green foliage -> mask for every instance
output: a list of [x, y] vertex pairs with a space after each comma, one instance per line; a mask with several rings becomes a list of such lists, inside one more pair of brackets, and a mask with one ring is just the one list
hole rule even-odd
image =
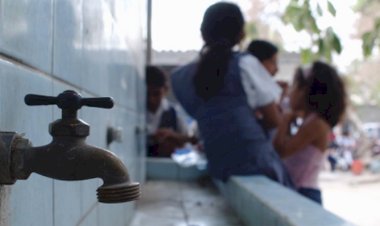
[[372, 29], [362, 34], [362, 50], [364, 57], [368, 57], [372, 55], [373, 49], [379, 47], [380, 41], [380, 18], [378, 12], [380, 9], [380, 1], [378, 0], [357, 0], [357, 5], [353, 8], [364, 15], [365, 15], [369, 18], [373, 18], [374, 24], [373, 22], [374, 25]]
[[362, 35], [362, 46], [363, 54], [365, 57], [369, 57], [372, 53], [373, 49], [379, 45], [380, 33], [380, 18], [377, 18], [375, 21], [375, 25], [373, 29], [367, 32]]
[[[312, 43], [309, 48], [301, 49], [300, 53], [303, 63], [307, 63], [319, 58], [323, 58], [330, 62], [333, 54], [340, 54], [342, 51], [342, 46], [339, 37], [331, 27], [324, 29], [318, 26], [317, 19], [327, 15], [335, 17], [339, 8], [335, 9], [333, 0], [322, 1], [300, 0], [290, 0], [288, 5], [282, 18], [285, 23], [293, 26], [296, 31], [306, 31], [310, 36]], [[349, 88], [351, 97], [359, 97], [357, 104], [361, 104], [363, 102], [376, 103], [380, 106], [380, 81], [377, 77], [376, 71], [377, 67], [368, 66], [363, 67], [363, 71], [354, 76], [347, 76], [346, 81]], [[380, 17], [378, 12], [380, 11], [380, 0], [358, 0], [354, 9], [364, 15], [368, 18], [372, 18], [373, 22], [373, 27], [362, 35], [362, 49], [364, 57], [368, 57], [373, 54], [373, 50], [380, 47]], [[321, 2], [327, 3], [324, 6]]]
[[317, 5], [317, 12], [319, 16], [323, 16], [323, 12], [321, 7], [319, 3]]
[[257, 37], [258, 35], [258, 31], [255, 23], [253, 22], [248, 22], [245, 24], [245, 28], [246, 38], [249, 40], [251, 40]]
[[[324, 9], [318, 2], [313, 9], [309, 0], [290, 0], [288, 5], [282, 18], [286, 24], [291, 24], [296, 31], [307, 31], [312, 39], [312, 45], [309, 49], [317, 49], [314, 51], [301, 49], [302, 62], [308, 62], [317, 58], [323, 58], [330, 62], [333, 53], [340, 54], [342, 50], [340, 39], [331, 27], [324, 30], [321, 29], [316, 22], [317, 18], [324, 16], [327, 12], [333, 16], [337, 13], [332, 1], [327, 1], [327, 5]], [[366, 58], [371, 55], [374, 48], [378, 47], [380, 43], [380, 17], [375, 19], [374, 28], [362, 35], [362, 46], [363, 54]], [[380, 6], [380, 0], [358, 0], [355, 9], [359, 11], [363, 11], [370, 9], [375, 5]], [[311, 12], [316, 12], [316, 15], [315, 15]]]
[[[302, 49], [301, 54], [303, 62], [309, 62], [314, 59], [321, 58], [331, 61], [331, 57], [333, 53], [340, 54], [342, 51], [342, 45], [338, 36], [331, 27], [323, 30], [318, 25], [316, 21], [320, 17], [329, 14], [335, 17], [337, 12], [332, 0], [327, 0], [327, 5], [321, 5], [320, 2], [316, 2], [316, 4], [312, 5], [310, 0], [290, 0], [282, 17], [282, 19], [285, 23], [293, 26], [296, 31], [305, 31], [310, 34], [312, 41], [312, 45], [310, 46], [310, 50]], [[369, 11], [375, 12], [374, 28], [362, 35], [362, 49], [364, 57], [368, 57], [373, 54], [373, 49], [380, 46], [380, 18], [377, 13], [380, 9], [380, 0], [357, 0], [357, 3], [354, 9], [363, 13], [364, 14]]]
[[380, 3], [379, 0], [357, 0], [356, 5], [354, 7], [355, 10], [358, 11], [364, 11], [369, 8], [375, 4], [376, 4]]
[[313, 55], [310, 49], [301, 49], [301, 54], [300, 52], [302, 63], [304, 63], [305, 64], [311, 62], [313, 59]]
[[363, 34], [362, 39], [363, 40], [362, 47], [364, 56], [368, 57], [369, 56], [371, 55], [372, 51], [373, 48], [375, 44], [375, 40], [376, 38], [373, 32], [367, 32]]
[[316, 21], [311, 11], [309, 2], [307, 1], [306, 1], [301, 5], [300, 6], [297, 0], [291, 0], [283, 16], [283, 21], [286, 23], [293, 25], [296, 31], [307, 30], [307, 31], [315, 33], [320, 32], [320, 30], [317, 25]]
[[[300, 1], [298, 0], [291, 0], [288, 5], [282, 18], [285, 23], [293, 26], [296, 31], [305, 31], [309, 33], [312, 40], [312, 46], [308, 49], [302, 49], [301, 52], [302, 62], [307, 63], [318, 58], [323, 58], [327, 60], [327, 61], [331, 61], [333, 52], [334, 53], [340, 54], [342, 50], [340, 39], [331, 27], [324, 30], [321, 29], [316, 22], [317, 18], [324, 15], [323, 9], [319, 3], [316, 4], [315, 9], [312, 7], [309, 0]], [[332, 16], [336, 16], [336, 10], [332, 3], [328, 1], [326, 6], [327, 10]], [[313, 12], [318, 13], [314, 16]], [[312, 51], [312, 49], [316, 49], [316, 51]]]
[[327, 2], [328, 6], [328, 11], [334, 16], [336, 16], [336, 9], [335, 8], [330, 1]]

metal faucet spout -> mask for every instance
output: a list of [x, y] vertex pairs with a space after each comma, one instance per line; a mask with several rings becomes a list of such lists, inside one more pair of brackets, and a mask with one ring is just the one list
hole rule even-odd
[[63, 180], [82, 180], [96, 178], [101, 178], [105, 185], [109, 185], [121, 183], [129, 181], [129, 176], [126, 168], [118, 157], [109, 151], [93, 146], [87, 145], [84, 141], [84, 139], [78, 140], [63, 137], [61, 138], [55, 138], [50, 144], [43, 146], [30, 148], [25, 150], [25, 168], [26, 172], [34, 172], [51, 178]]
[[15, 167], [14, 176], [18, 179], [25, 179], [33, 172], [47, 177], [55, 179], [72, 181], [99, 178], [103, 179], [103, 185], [98, 188], [98, 198], [100, 202], [107, 202], [109, 203], [130, 201], [138, 198], [140, 194], [138, 183], [131, 183], [127, 169], [122, 162], [116, 155], [109, 151], [104, 149], [86, 144], [84, 138], [68, 137], [54, 137], [52, 142], [46, 146], [20, 148], [14, 150], [14, 155], [19, 157]]

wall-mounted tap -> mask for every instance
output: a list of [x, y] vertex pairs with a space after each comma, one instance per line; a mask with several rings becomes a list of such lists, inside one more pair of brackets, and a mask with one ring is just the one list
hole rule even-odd
[[55, 179], [72, 181], [96, 178], [101, 178], [104, 183], [97, 189], [98, 201], [106, 203], [114, 203], [131, 201], [139, 198], [140, 194], [139, 183], [135, 183], [131, 182], [126, 168], [121, 161], [116, 155], [104, 149], [86, 144], [85, 140], [89, 133], [90, 126], [83, 121], [77, 118], [77, 111], [83, 106], [106, 108], [113, 108], [113, 98], [83, 98], [75, 91], [68, 90], [55, 97], [37, 95], [29, 94], [25, 96], [25, 103], [28, 105], [56, 105], [62, 109], [62, 118], [51, 123], [49, 127], [49, 131], [53, 138], [51, 143], [44, 146], [36, 147], [32, 147], [31, 143], [20, 135], [13, 132], [0, 132], [0, 184], [13, 184], [18, 179], [27, 179], [32, 172]]

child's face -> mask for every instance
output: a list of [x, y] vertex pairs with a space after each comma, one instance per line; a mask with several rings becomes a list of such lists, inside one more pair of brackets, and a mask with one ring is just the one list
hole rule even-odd
[[152, 86], [148, 86], [147, 89], [147, 107], [150, 112], [156, 112], [160, 105], [163, 98], [165, 97], [167, 89], [166, 87], [160, 87]]
[[263, 65], [269, 73], [273, 76], [275, 76], [275, 75], [278, 71], [278, 65], [277, 54], [274, 54], [272, 57], [263, 61], [262, 62]]
[[305, 106], [305, 90], [300, 87], [299, 88], [297, 83], [293, 83], [290, 88], [289, 90], [290, 104], [291, 107], [293, 111], [300, 111], [304, 110]]

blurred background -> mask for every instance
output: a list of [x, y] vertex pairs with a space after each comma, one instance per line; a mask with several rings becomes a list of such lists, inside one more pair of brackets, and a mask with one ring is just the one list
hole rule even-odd
[[[380, 78], [378, 74], [380, 70], [379, 42], [380, 34], [380, 1], [370, 0], [348, 0], [344, 1], [332, 0], [292, 0], [288, 1], [272, 0], [234, 0], [244, 12], [246, 21], [246, 38], [239, 48], [244, 50], [251, 39], [265, 39], [275, 43], [280, 48], [279, 61], [279, 72], [275, 79], [284, 80], [290, 82], [296, 67], [302, 64], [307, 64], [316, 59], [322, 59], [331, 63], [337, 68], [346, 83], [349, 96], [349, 110], [342, 124], [334, 130], [329, 156], [320, 179], [320, 183], [323, 193], [326, 208], [344, 218], [359, 225], [379, 225], [380, 217], [376, 208], [380, 200]], [[169, 71], [175, 67], [194, 60], [202, 46], [202, 41], [199, 28], [204, 10], [216, 0], [195, 0], [189, 1], [161, 0], [151, 2], [152, 6], [151, 43], [152, 49], [150, 59], [152, 64], [161, 66]]]

